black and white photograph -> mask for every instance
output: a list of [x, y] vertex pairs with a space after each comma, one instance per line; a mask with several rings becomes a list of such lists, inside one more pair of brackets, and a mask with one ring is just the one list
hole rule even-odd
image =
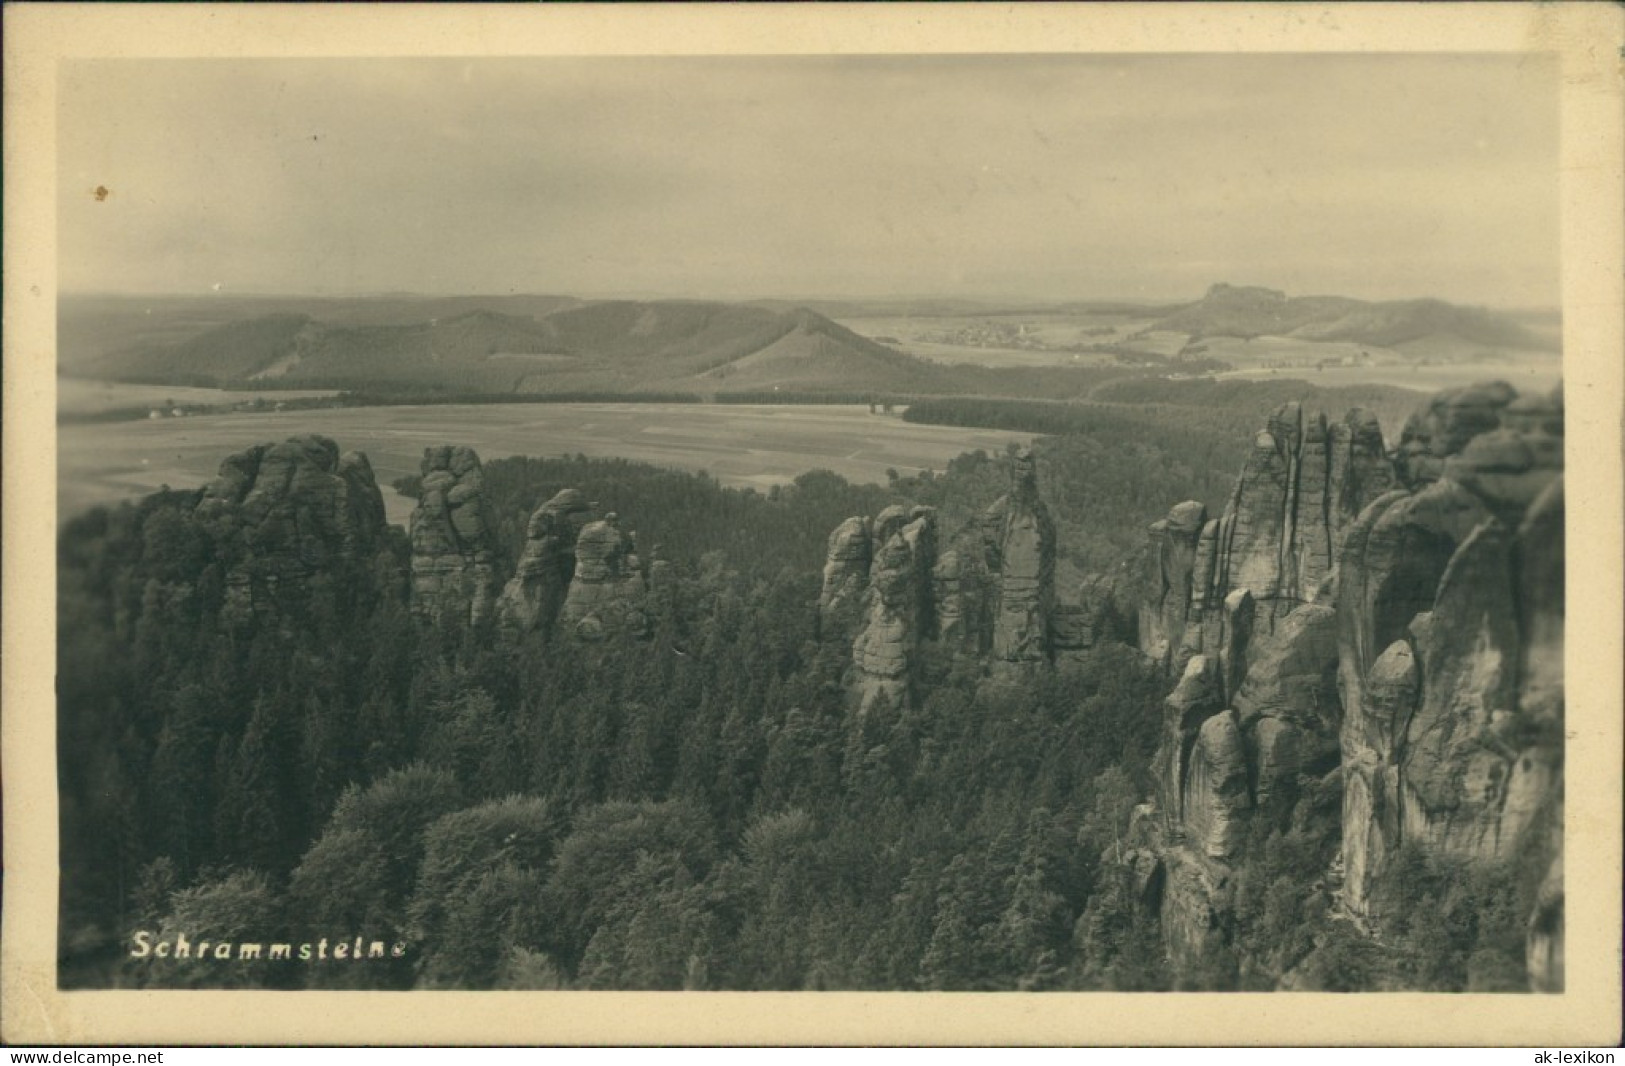
[[711, 52], [698, 54], [64, 56], [54, 74], [54, 665], [55, 920], [55, 989], [335, 991], [1070, 993], [1496, 993], [1508, 1002], [1563, 995], [1577, 943], [1565, 927], [1565, 768], [1577, 735], [1566, 715], [1565, 407], [1576, 386], [1565, 278], [1563, 54], [1529, 50]]

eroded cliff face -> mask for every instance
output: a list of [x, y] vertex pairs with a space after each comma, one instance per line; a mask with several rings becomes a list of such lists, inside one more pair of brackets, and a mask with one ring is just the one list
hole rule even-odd
[[[1283, 406], [1261, 431], [1223, 517], [1208, 521], [1197, 504], [1181, 504], [1151, 529], [1150, 583], [1138, 615], [1141, 648], [1180, 678], [1167, 701], [1155, 772], [1153, 853], [1167, 866], [1160, 908], [1169, 951], [1176, 960], [1198, 960], [1229, 925], [1222, 888], [1243, 862], [1249, 819], [1290, 815], [1296, 831], [1325, 838], [1338, 909], [1363, 927], [1391, 917], [1396, 857], [1409, 846], [1432, 862], [1481, 870], [1535, 862], [1546, 874], [1527, 928], [1526, 967], [1531, 988], [1562, 988], [1561, 880], [1563, 568], [1562, 415], [1560, 394], [1522, 397], [1498, 384], [1441, 393], [1408, 423], [1390, 463], [1374, 420], [1357, 412], [1334, 424]], [[1310, 815], [1293, 807], [1309, 787], [1341, 786], [1340, 811]]]
[[[1387, 495], [1364, 514], [1342, 557], [1339, 596], [1339, 679], [1345, 718], [1342, 750], [1356, 784], [1346, 791], [1343, 856], [1348, 872], [1345, 901], [1358, 914], [1380, 914], [1387, 861], [1403, 842], [1415, 843], [1429, 854], [1480, 866], [1507, 861], [1534, 833], [1551, 838], [1537, 852], [1555, 850], [1562, 791], [1563, 508], [1560, 396], [1515, 398], [1505, 387], [1482, 387], [1444, 395], [1429, 406], [1426, 437], [1407, 432], [1406, 475], [1412, 491]], [[1363, 818], [1368, 807], [1384, 816]]]
[[309, 435], [251, 448], [225, 459], [216, 478], [202, 493], [194, 513], [217, 536], [230, 542], [228, 555], [238, 560], [226, 570], [222, 621], [235, 627], [275, 614], [283, 603], [299, 597], [309, 579], [340, 562], [365, 560], [378, 548], [386, 531], [382, 496], [367, 458], [359, 452], [340, 453], [337, 443], [325, 437]]
[[881, 697], [898, 703], [908, 698], [916, 650], [922, 641], [935, 637], [933, 572], [936, 560], [936, 514], [929, 509], [890, 507], [874, 520], [875, 547], [870, 568], [867, 604], [859, 631], [852, 644], [853, 674], [861, 713], [867, 711]]
[[862, 517], [851, 517], [830, 533], [823, 573], [819, 610], [820, 632], [852, 632], [863, 614], [871, 564], [873, 539], [870, 519]]
[[[1296, 403], [1277, 408], [1259, 434], [1222, 516], [1210, 519], [1200, 502], [1180, 503], [1151, 528], [1144, 580], [1150, 594], [1140, 610], [1140, 647], [1177, 672], [1192, 654], [1222, 655], [1237, 643], [1274, 630], [1276, 623], [1304, 604], [1324, 601], [1341, 546], [1361, 509], [1394, 486], [1395, 468], [1385, 455], [1380, 427], [1373, 415], [1358, 409], [1333, 422], [1318, 412], [1306, 417]], [[1252, 610], [1256, 619], [1237, 619], [1238, 609]], [[1251, 608], [1235, 597], [1245, 591]], [[1227, 692], [1238, 678], [1226, 676]]]

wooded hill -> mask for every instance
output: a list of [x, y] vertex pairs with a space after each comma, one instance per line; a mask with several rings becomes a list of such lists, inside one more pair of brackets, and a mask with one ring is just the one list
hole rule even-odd
[[[104, 309], [99, 323], [67, 330], [90, 354], [65, 357], [64, 368], [75, 375], [133, 382], [269, 388], [409, 389], [483, 393], [518, 393], [683, 391], [699, 395], [774, 390], [938, 394], [984, 388], [993, 374], [980, 367], [951, 367], [916, 359], [858, 335], [814, 311], [698, 301], [562, 303], [544, 314], [518, 314], [478, 307], [439, 317], [431, 300], [413, 321], [398, 321], [402, 310], [392, 305], [367, 316], [353, 303], [333, 307], [334, 319], [323, 318], [323, 304], [296, 311], [276, 303], [268, 314], [246, 301], [241, 306], [262, 312], [192, 330], [173, 307], [167, 328], [131, 323], [131, 335], [141, 339], [127, 348], [111, 343], [118, 316]], [[1062, 369], [1049, 376], [1070, 393], [1097, 379]]]

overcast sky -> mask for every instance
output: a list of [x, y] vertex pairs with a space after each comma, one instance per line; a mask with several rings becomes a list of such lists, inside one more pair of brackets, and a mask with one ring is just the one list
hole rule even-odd
[[59, 127], [60, 285], [67, 291], [545, 293], [745, 297], [934, 295], [1048, 298], [1194, 298], [1215, 280], [1378, 299], [1430, 295], [1474, 304], [1533, 305], [1559, 303], [1557, 65], [1527, 56], [1250, 56], [71, 61], [61, 66]]

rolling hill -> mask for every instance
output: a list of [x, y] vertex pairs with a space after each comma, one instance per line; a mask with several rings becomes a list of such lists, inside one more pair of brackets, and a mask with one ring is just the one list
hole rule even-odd
[[354, 387], [390, 383], [509, 390], [526, 372], [525, 366], [493, 357], [561, 355], [560, 343], [533, 320], [479, 309], [452, 317], [404, 325], [331, 325], [302, 314], [274, 313], [214, 327], [176, 344], [147, 346], [109, 354], [79, 365], [82, 373], [114, 380], [160, 383], [301, 387]]
[[[166, 344], [163, 333], [134, 346], [68, 361], [64, 367], [79, 376], [130, 382], [250, 387], [435, 390], [492, 393], [549, 393], [593, 390], [635, 392], [671, 390], [707, 393], [781, 389], [816, 392], [867, 390], [951, 392], [954, 374], [949, 369], [909, 357], [859, 335], [812, 310], [697, 301], [562, 303], [542, 315], [505, 314], [485, 307], [403, 324], [381, 314], [360, 325], [353, 310], [336, 323], [281, 309], [204, 328]], [[168, 324], [160, 328], [183, 333], [184, 327]]]
[[[858, 309], [891, 310], [899, 314], [837, 323], [839, 305], [689, 300], [582, 300], [567, 296], [188, 297], [65, 296], [58, 305], [58, 368], [68, 377], [169, 386], [363, 391], [396, 403], [451, 396], [689, 395], [742, 398], [966, 395], [1063, 399], [1088, 398], [1105, 379], [1148, 374], [1189, 375], [1227, 366], [1240, 372], [1310, 371], [1333, 367], [1506, 366], [1558, 356], [1558, 330], [1480, 309], [1427, 300], [1376, 303], [1335, 296], [1290, 297], [1272, 289], [1218, 285], [1193, 304], [1151, 306], [1080, 302], [1000, 312], [1041, 343], [1015, 363], [982, 345], [946, 346], [942, 351], [898, 350], [939, 326], [960, 331], [969, 301], [877, 301]], [[996, 315], [990, 303], [972, 325]]]

